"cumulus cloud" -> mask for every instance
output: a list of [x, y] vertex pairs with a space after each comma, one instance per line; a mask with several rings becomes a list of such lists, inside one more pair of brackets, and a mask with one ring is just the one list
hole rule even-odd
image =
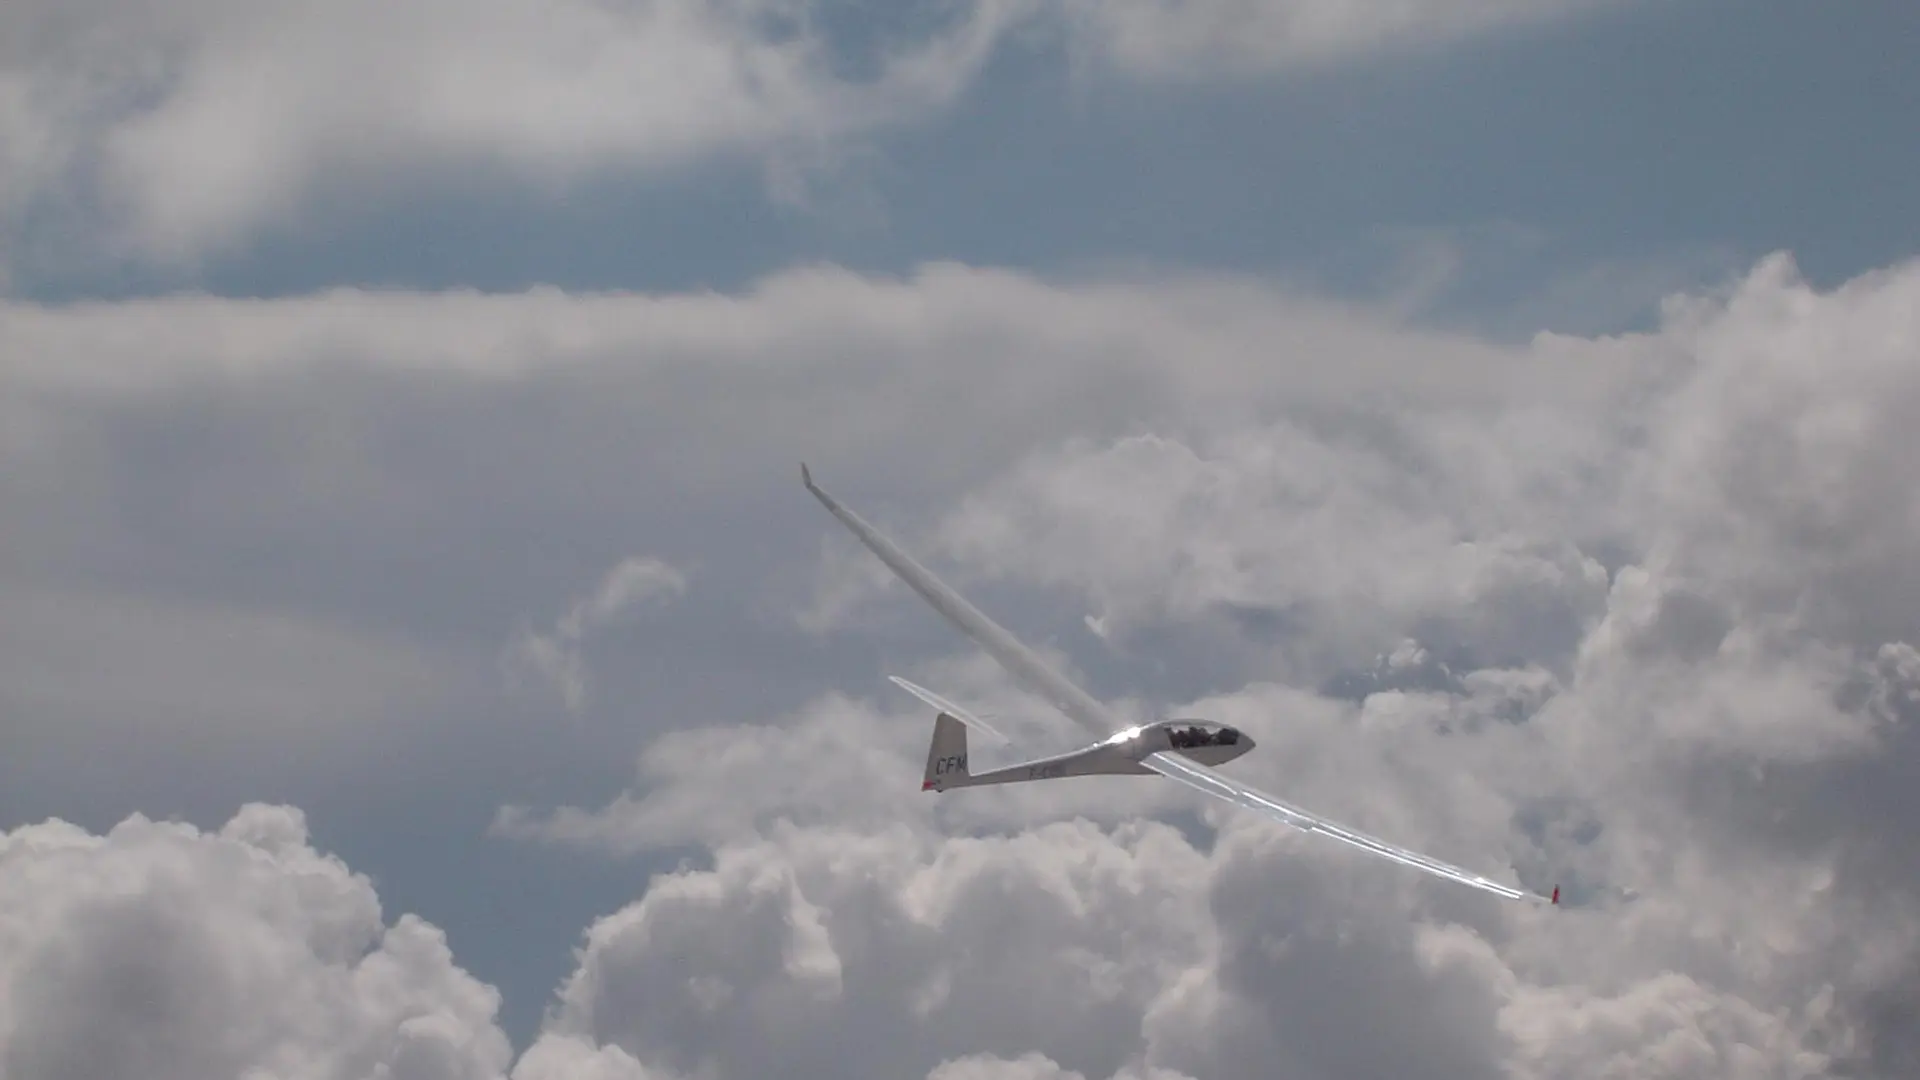
[[557, 688], [569, 711], [578, 711], [586, 704], [589, 690], [588, 674], [582, 650], [586, 637], [614, 625], [644, 604], [668, 601], [686, 592], [687, 577], [662, 559], [634, 556], [623, 560], [604, 576], [593, 593], [574, 602], [546, 634], [524, 629], [507, 650], [511, 671], [528, 671]]
[[[705, 848], [713, 865], [659, 877], [641, 900], [595, 926], [543, 1041], [616, 1048], [653, 1068], [747, 1077], [773, 1066], [772, 1031], [791, 1069], [900, 1074], [1298, 1076], [1902, 1076], [1914, 1066], [1912, 990], [1920, 983], [1920, 885], [1904, 820], [1913, 813], [1916, 621], [1902, 591], [1920, 529], [1901, 470], [1916, 379], [1920, 270], [1904, 266], [1818, 294], [1774, 258], [1723, 297], [1674, 305], [1659, 333], [1588, 346], [1639, 354], [1628, 390], [1609, 397], [1450, 408], [1296, 409], [1268, 421], [1160, 424], [1155, 435], [1057, 443], [1015, 461], [954, 508], [924, 511], [916, 535], [971, 576], [1086, 600], [1125, 644], [1197, 632], [1240, 649], [1207, 696], [1160, 705], [1245, 726], [1262, 748], [1230, 769], [1337, 817], [1538, 887], [1563, 880], [1569, 905], [1548, 913], [1466, 896], [1226, 809], [1104, 778], [1066, 792], [910, 793], [926, 725], [829, 698], [768, 727], [712, 730], [660, 742], [633, 789], [606, 810], [560, 812], [527, 831], [627, 850]], [[667, 975], [700, 989], [664, 1021], [625, 1005]], [[1540, 339], [1536, 358], [1575, 343]]]
[[[1085, 785], [1041, 785], [1008, 788], [993, 800], [928, 800], [919, 785], [932, 721], [917, 705], [909, 712], [877, 709], [862, 701], [835, 694], [809, 703], [773, 722], [749, 727], [718, 725], [674, 732], [649, 743], [638, 762], [636, 788], [646, 795], [626, 794], [597, 811], [566, 807], [544, 812], [518, 805], [502, 808], [493, 826], [500, 835], [544, 840], [625, 856], [695, 843], [714, 848], [763, 835], [777, 824], [877, 828], [899, 822], [942, 823], [948, 829], [1014, 828], [1024, 821], [1079, 815], [1111, 824], [1177, 802], [1161, 787], [1095, 781]], [[1046, 726], [1046, 705], [1025, 700], [1013, 733]], [[1028, 746], [1011, 748], [975, 747], [976, 768], [988, 768], [996, 759], [1016, 760]]]
[[[1819, 292], [1777, 258], [1718, 296], [1673, 304], [1656, 333], [1493, 345], [1233, 278], [1066, 282], [942, 265], [896, 281], [809, 269], [735, 296], [378, 295], [350, 292], [263, 304], [192, 298], [76, 308], [7, 306], [5, 507], [16, 524], [0, 568], [52, 590], [126, 580], [262, 606], [347, 612], [399, 635], [493, 651], [516, 619], [598, 577], [619, 549], [561, 558], [546, 536], [645, 536], [654, 558], [704, 569], [658, 646], [717, 666], [650, 676], [700, 684], [702, 709], [677, 731], [653, 720], [629, 790], [502, 813], [498, 831], [686, 862], [592, 925], [546, 1025], [514, 1069], [529, 1076], [931, 1075], [938, 1071], [1111, 1077], [1694, 1076], [1912, 1075], [1920, 972], [1920, 852], [1909, 829], [1920, 779], [1912, 555], [1920, 543], [1907, 476], [1920, 270], [1909, 264]], [[1059, 651], [1129, 710], [1209, 716], [1247, 728], [1261, 743], [1233, 772], [1359, 826], [1532, 886], [1567, 884], [1560, 912], [1501, 906], [1137, 777], [932, 796], [916, 790], [930, 719], [908, 701], [853, 698], [897, 660], [908, 677], [1019, 718], [1027, 707], [955, 644], [910, 595], [849, 583], [809, 635], [790, 634], [819, 545], [847, 543], [797, 487], [799, 457], [1037, 644]], [[747, 706], [708, 703], [739, 686], [764, 694]]]
[[[1296, 424], [1203, 433], [1191, 441], [1148, 435], [1039, 455], [973, 498], [934, 529], [942, 546], [967, 563], [1071, 588], [1093, 606], [1104, 638], [1123, 637], [1129, 628], [1226, 610], [1247, 621], [1267, 614], [1298, 631], [1282, 634], [1297, 661], [1316, 651], [1346, 669], [1407, 628], [1444, 633], [1482, 657], [1550, 659], [1569, 650], [1606, 603], [1608, 574], [1570, 538], [1608, 492], [1567, 478], [1607, 467], [1607, 448], [1577, 431], [1529, 431], [1524, 421], [1481, 426], [1470, 416], [1404, 425], [1398, 446], [1382, 444], [1370, 430], [1316, 432]], [[1538, 453], [1511, 458], [1517, 477], [1489, 476], [1460, 445], [1482, 439], [1522, 443]], [[1531, 483], [1550, 490], [1517, 508], [1489, 486]]]
[[617, 1046], [598, 1044], [589, 1039], [553, 1036], [541, 1040], [517, 1061], [512, 1080], [677, 1080], [672, 1074], [649, 1068]]
[[985, 1055], [974, 1055], [942, 1063], [927, 1075], [927, 1080], [1083, 1080], [1080, 1074], [1067, 1071], [1041, 1054], [1028, 1054], [1015, 1059], [1006, 1059]]
[[0, 1072], [19, 1080], [289, 1076], [379, 1076], [402, 1080], [484, 1080], [504, 1077], [512, 1050], [494, 1020], [500, 996], [455, 965], [442, 932], [413, 915], [385, 925], [372, 883], [311, 845], [299, 810], [250, 804], [217, 832], [132, 817], [99, 836], [57, 820], [0, 833], [0, 1040]]
[[[1196, 856], [1166, 826], [1145, 824], [1109, 834], [1064, 821], [1019, 836], [947, 844], [900, 826], [853, 834], [840, 829], [777, 830], [765, 840], [723, 848], [714, 869], [658, 878], [646, 897], [589, 929], [579, 971], [567, 982], [547, 1036], [613, 1044], [651, 1066], [688, 1075], [839, 1075], [849, 1071], [921, 1076], [945, 1061], [988, 1052], [1014, 1058], [1037, 1052], [1076, 1070], [1110, 1077], [1132, 1052], [1140, 1009], [1196, 959], [1210, 937], [1209, 921], [1188, 916], [1202, 877]], [[654, 991], [669, 982], [683, 989], [668, 997]]]

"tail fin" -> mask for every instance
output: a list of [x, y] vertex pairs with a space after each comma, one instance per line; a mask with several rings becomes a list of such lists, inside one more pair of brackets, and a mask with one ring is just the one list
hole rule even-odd
[[940, 791], [957, 783], [962, 783], [969, 777], [967, 757], [968, 751], [966, 726], [943, 710], [936, 718], [925, 771], [922, 790]]

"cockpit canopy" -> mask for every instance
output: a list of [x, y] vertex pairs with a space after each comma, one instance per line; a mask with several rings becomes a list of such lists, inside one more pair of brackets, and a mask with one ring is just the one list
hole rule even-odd
[[1241, 745], [1244, 738], [1238, 730], [1232, 727], [1195, 719], [1176, 719], [1163, 722], [1173, 749], [1188, 749], [1213, 746], [1228, 747]]

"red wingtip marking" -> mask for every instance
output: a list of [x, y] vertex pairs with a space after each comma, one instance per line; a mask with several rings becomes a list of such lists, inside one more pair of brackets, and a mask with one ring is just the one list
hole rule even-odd
[[1560, 887], [1556, 885], [1552, 891], [1551, 902], [1554, 905], [1558, 905], [1560, 900]]
[[925, 791], [930, 790], [934, 788], [934, 782], [930, 780], [927, 780], [923, 782], [922, 790]]

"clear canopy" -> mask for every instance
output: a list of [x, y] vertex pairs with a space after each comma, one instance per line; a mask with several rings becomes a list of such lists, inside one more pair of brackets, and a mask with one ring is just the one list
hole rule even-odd
[[1232, 727], [1189, 721], [1174, 721], [1167, 726], [1172, 746], [1177, 749], [1185, 749], [1209, 746], [1230, 746], [1239, 744], [1241, 734]]

